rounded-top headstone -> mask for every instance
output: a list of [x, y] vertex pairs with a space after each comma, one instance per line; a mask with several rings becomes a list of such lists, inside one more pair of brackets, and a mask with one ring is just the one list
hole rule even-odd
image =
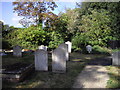
[[92, 46], [90, 45], [88, 45], [87, 44], [86, 49], [90, 54], [92, 50]]
[[58, 48], [54, 50], [53, 49], [52, 56], [52, 70], [53, 72], [57, 72], [61, 73], [66, 72], [66, 60], [65, 51], [63, 49], [59, 48]]

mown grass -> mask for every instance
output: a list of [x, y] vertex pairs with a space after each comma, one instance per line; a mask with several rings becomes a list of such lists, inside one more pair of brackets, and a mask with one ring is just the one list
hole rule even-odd
[[107, 88], [120, 88], [120, 66], [107, 66], [107, 71], [108, 69], [110, 78], [107, 83]]
[[[26, 80], [16, 83], [3, 82], [3, 88], [71, 88], [73, 85], [76, 79], [76, 78], [83, 69], [85, 67], [86, 63], [90, 61], [92, 59], [105, 56], [105, 55], [89, 54], [72, 53], [70, 55], [70, 61], [67, 62], [67, 69], [66, 73], [61, 73], [63, 74], [57, 73], [53, 73], [51, 70], [51, 65], [52, 59], [51, 61], [51, 56], [49, 53], [49, 71], [47, 72], [43, 72], [37, 71], [31, 72], [31, 76], [30, 74], [29, 76], [24, 79]], [[8, 65], [18, 62], [34, 63], [34, 55], [32, 54], [23, 54], [23, 57], [19, 58], [11, 56], [13, 55], [4, 56], [2, 60], [3, 61], [3, 65]]]

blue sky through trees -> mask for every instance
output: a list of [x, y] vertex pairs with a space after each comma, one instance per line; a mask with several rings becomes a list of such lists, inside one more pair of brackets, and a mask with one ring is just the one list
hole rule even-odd
[[[19, 24], [19, 20], [23, 18], [16, 15], [18, 14], [14, 13], [13, 12], [13, 7], [12, 2], [0, 2], [0, 11], [2, 14], [0, 16], [0, 21], [3, 21], [5, 25], [6, 24], [9, 24], [7, 25], [18, 27], [23, 27], [21, 26], [23, 25]], [[55, 14], [59, 14], [59, 12], [65, 12], [66, 9], [71, 8], [72, 9], [76, 7], [76, 2], [72, 2], [74, 1], [70, 2], [57, 2], [55, 3], [59, 6], [53, 11]]]

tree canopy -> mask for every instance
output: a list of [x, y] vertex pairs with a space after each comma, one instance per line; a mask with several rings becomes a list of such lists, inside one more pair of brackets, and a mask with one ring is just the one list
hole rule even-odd
[[[56, 48], [59, 44], [69, 40], [70, 41], [72, 41], [73, 45], [73, 47], [77, 49], [85, 47], [88, 44], [92, 45], [107, 46], [108, 41], [111, 40], [120, 40], [120, 2], [89, 2], [77, 3], [78, 8], [72, 9], [67, 9], [66, 12], [55, 15], [55, 14], [51, 12], [56, 6], [55, 2], [15, 2], [13, 3], [14, 7], [14, 11], [18, 13], [18, 16], [22, 16], [24, 17], [20, 22], [25, 26], [27, 26], [27, 24], [31, 24], [31, 22], [38, 24], [36, 25], [32, 25], [26, 28], [19, 29], [11, 31], [6, 34], [6, 30], [4, 35], [8, 42], [12, 45], [14, 45], [18, 43], [22, 46], [26, 48], [31, 47], [29, 48], [33, 48], [38, 47], [38, 45], [44, 44], [51, 48]], [[43, 20], [47, 20], [45, 24], [47, 26], [43, 29], [41, 25]], [[25, 20], [29, 18], [29, 21]], [[5, 25], [4, 28], [6, 27]]]
[[[42, 20], [45, 20], [47, 18], [54, 18], [54, 14], [50, 11], [55, 10], [53, 9], [57, 7], [58, 6], [54, 3], [56, 2], [51, 2], [42, 1], [38, 2], [13, 2], [14, 8], [14, 13], [15, 11], [18, 15], [19, 16], [23, 16], [23, 19], [20, 20], [20, 23], [24, 26], [29, 26], [29, 25], [34, 23], [38, 24], [42, 23]], [[49, 16], [52, 15], [52, 17]]]

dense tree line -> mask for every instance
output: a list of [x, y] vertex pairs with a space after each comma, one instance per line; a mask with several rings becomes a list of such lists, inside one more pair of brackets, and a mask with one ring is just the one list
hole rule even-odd
[[[55, 3], [48, 3], [44, 2], [38, 3], [30, 3], [24, 2], [26, 3], [20, 3], [16, 2], [14, 3], [15, 7], [14, 9], [18, 14], [20, 16], [24, 16], [24, 18], [22, 20], [26, 18], [28, 19], [33, 18], [33, 20], [36, 16], [35, 22], [40, 22], [35, 25], [29, 25], [29, 27], [15, 30], [12, 31], [6, 35], [5, 36], [6, 40], [12, 45], [19, 44], [24, 47], [27, 48], [37, 48], [39, 44], [40, 45], [42, 44], [47, 45], [51, 48], [56, 48], [59, 44], [69, 40], [70, 42], [71, 40], [73, 44], [73, 48], [81, 48], [88, 44], [95, 45], [103, 46], [107, 46], [107, 42], [110, 40], [120, 40], [120, 2], [91, 2], [77, 3], [77, 8], [70, 10], [72, 9], [67, 9], [65, 13], [61, 13], [58, 15], [53, 14], [50, 10], [49, 8], [53, 9], [56, 7], [57, 7]], [[46, 27], [42, 28], [42, 22], [41, 22], [44, 18], [46, 21]], [[24, 20], [22, 24], [26, 26], [26, 21], [25, 23]], [[37, 4], [40, 7], [38, 8], [37, 9]], [[30, 13], [29, 9], [33, 11]], [[46, 3], [48, 7], [44, 7], [46, 6]], [[28, 22], [27, 22], [28, 25], [30, 23]], [[43, 4], [43, 8], [42, 6]]]

